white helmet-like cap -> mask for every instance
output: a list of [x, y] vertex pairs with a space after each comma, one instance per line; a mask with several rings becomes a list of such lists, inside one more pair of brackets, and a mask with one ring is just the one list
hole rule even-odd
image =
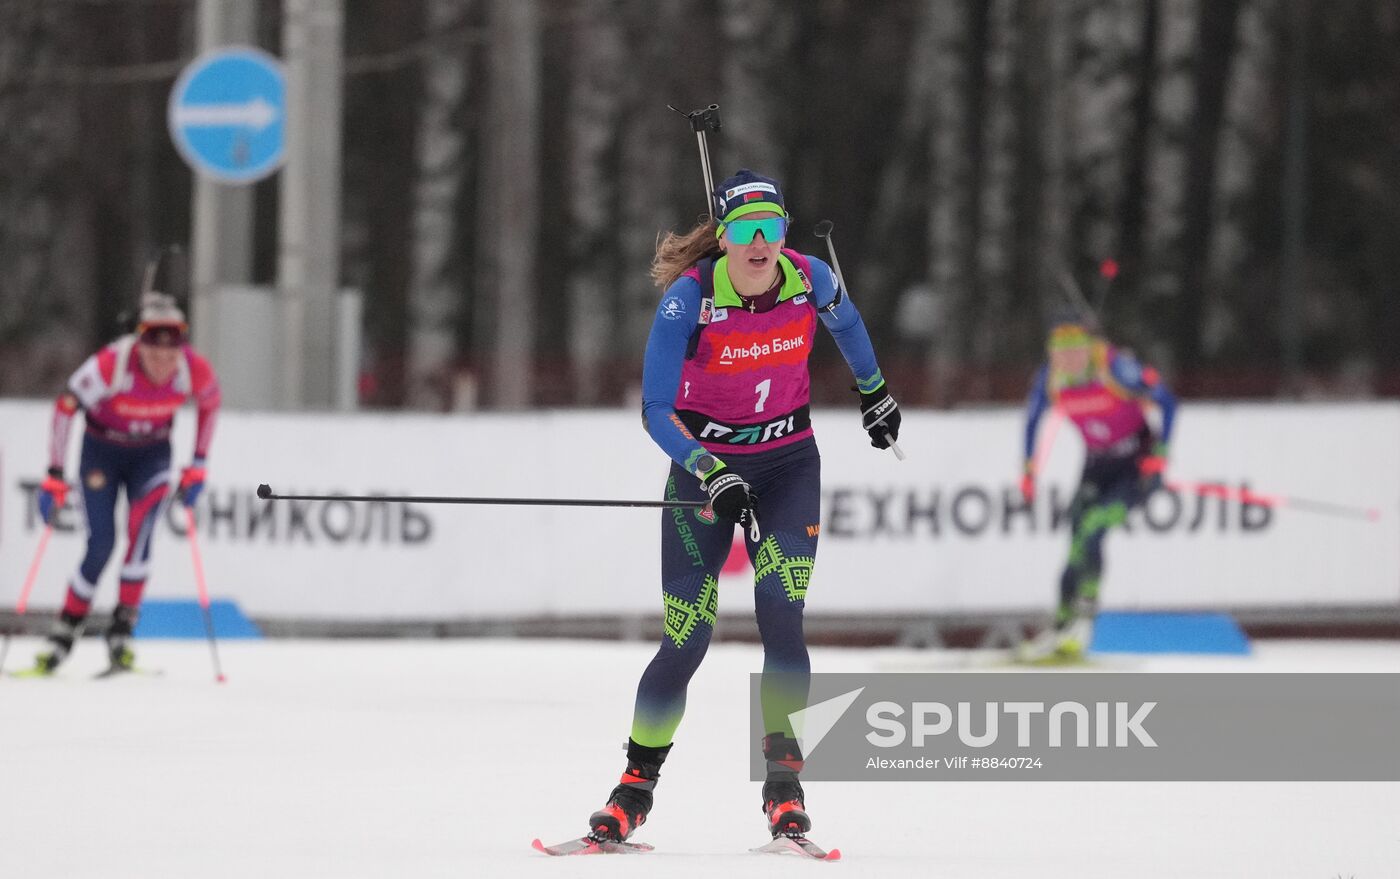
[[137, 335], [140, 342], [144, 345], [159, 347], [179, 347], [185, 343], [188, 329], [183, 311], [179, 308], [173, 296], [158, 292], [150, 292], [142, 296]]
[[142, 296], [139, 320], [141, 325], [152, 325], [185, 324], [186, 320], [183, 312], [178, 306], [174, 297], [168, 294], [157, 292], [150, 292]]

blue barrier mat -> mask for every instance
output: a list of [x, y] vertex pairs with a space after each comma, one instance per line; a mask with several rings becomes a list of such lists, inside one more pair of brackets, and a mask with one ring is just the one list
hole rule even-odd
[[[194, 600], [147, 600], [142, 603], [141, 611], [134, 634], [138, 638], [205, 638], [206, 634], [200, 604]], [[241, 610], [235, 602], [228, 600], [211, 600], [210, 605], [211, 617], [216, 637], [224, 639], [261, 638], [263, 633]]]
[[1096, 617], [1092, 652], [1123, 653], [1247, 654], [1251, 651], [1248, 638], [1231, 615], [1224, 613], [1180, 613], [1102, 612]]

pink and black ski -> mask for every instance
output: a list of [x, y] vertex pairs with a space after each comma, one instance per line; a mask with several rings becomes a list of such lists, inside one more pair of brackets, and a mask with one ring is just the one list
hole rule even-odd
[[[602, 854], [637, 854], [653, 851], [655, 847], [645, 843], [602, 841], [587, 837], [582, 837], [546, 847], [538, 838], [532, 841], [532, 847], [536, 850], [551, 856], [593, 855]], [[831, 861], [841, 860], [840, 849], [826, 851], [805, 837], [778, 836], [766, 845], [751, 849], [755, 853], [789, 854], [818, 860]]]
[[790, 854], [819, 860], [830, 861], [840, 860], [841, 854], [840, 849], [824, 850], [805, 837], [776, 836], [770, 843], [750, 850], [757, 853]]
[[531, 844], [538, 851], [553, 856], [608, 854], [634, 854], [652, 851], [654, 846], [644, 843], [636, 843], [596, 840], [590, 837], [583, 837], [547, 847], [537, 838]]

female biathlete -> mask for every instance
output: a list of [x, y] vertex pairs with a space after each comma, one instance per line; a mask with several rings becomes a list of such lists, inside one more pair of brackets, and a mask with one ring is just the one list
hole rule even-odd
[[136, 333], [121, 337], [87, 358], [72, 376], [56, 403], [52, 424], [48, 475], [40, 486], [39, 507], [46, 522], [64, 505], [69, 488], [63, 474], [73, 419], [82, 412], [85, 424], [78, 475], [87, 527], [85, 556], [69, 582], [65, 603], [50, 632], [48, 648], [39, 654], [30, 675], [51, 675], [70, 653], [86, 622], [99, 578], [110, 558], [116, 541], [115, 514], [119, 490], [124, 490], [128, 504], [126, 552], [121, 565], [118, 600], [105, 635], [112, 671], [131, 670], [135, 658], [130, 646], [150, 563], [152, 539], [169, 494], [171, 473], [171, 431], [175, 412], [190, 398], [197, 404], [198, 424], [191, 463], [180, 472], [179, 492], [184, 505], [193, 506], [204, 485], [206, 460], [221, 399], [218, 380], [209, 362], [188, 344], [188, 326], [173, 297], [161, 292], [144, 295]]
[[[1095, 335], [1081, 316], [1067, 313], [1054, 322], [1047, 340], [1048, 361], [1036, 372], [1027, 408], [1021, 490], [1027, 504], [1033, 500], [1035, 488], [1034, 456], [1039, 420], [1052, 405], [1077, 427], [1087, 448], [1082, 477], [1070, 506], [1071, 540], [1068, 560], [1060, 581], [1059, 601], [1052, 626], [1018, 646], [1017, 658], [1025, 662], [1072, 661], [1081, 658], [1091, 645], [1103, 571], [1103, 541], [1109, 529], [1124, 522], [1130, 509], [1143, 503], [1162, 483], [1177, 402], [1154, 370]], [[1160, 411], [1160, 431], [1153, 431], [1143, 408], [1154, 404]]]
[[663, 639], [638, 686], [625, 771], [604, 807], [589, 818], [590, 837], [598, 842], [626, 840], [647, 819], [661, 767], [670, 750], [685, 707], [687, 685], [706, 653], [716, 620], [718, 576], [740, 525], [755, 573], [755, 609], [765, 655], [761, 696], [766, 733], [760, 744], [768, 764], [761, 805], [773, 836], [801, 836], [811, 827], [798, 777], [804, 760], [787, 716], [804, 707], [811, 670], [801, 622], [819, 535], [820, 459], [810, 422], [808, 361], [819, 319], [831, 333], [854, 375], [865, 427], [877, 449], [898, 438], [900, 414], [879, 369], [861, 316], [827, 263], [783, 247], [790, 222], [778, 182], [744, 168], [715, 188], [713, 220], [662, 241], [652, 266], [653, 278], [663, 290], [646, 349], [643, 382], [643, 416], [646, 430], [672, 461], [664, 492], [667, 500], [708, 502], [707, 509], [667, 509], [662, 518]]

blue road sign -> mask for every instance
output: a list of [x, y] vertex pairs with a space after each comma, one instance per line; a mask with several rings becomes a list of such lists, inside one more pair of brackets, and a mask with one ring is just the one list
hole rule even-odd
[[167, 109], [169, 129], [176, 148], [188, 164], [201, 175], [226, 183], [251, 183], [272, 174], [283, 162], [285, 142], [286, 90], [282, 65], [274, 56], [252, 47], [229, 47], [202, 54], [183, 69], [172, 90]]

